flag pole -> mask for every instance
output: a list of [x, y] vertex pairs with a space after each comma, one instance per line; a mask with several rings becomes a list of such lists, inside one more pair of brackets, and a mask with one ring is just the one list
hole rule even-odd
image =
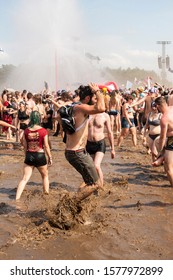
[[57, 55], [57, 48], [55, 51], [55, 87], [56, 93], [58, 90], [58, 68]]

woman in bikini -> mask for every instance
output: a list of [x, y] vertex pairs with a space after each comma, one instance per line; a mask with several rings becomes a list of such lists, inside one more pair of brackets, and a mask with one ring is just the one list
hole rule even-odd
[[160, 133], [161, 132], [160, 121], [162, 114], [158, 112], [155, 102], [153, 101], [151, 104], [151, 111], [148, 116], [144, 131], [144, 137], [143, 144], [146, 145], [147, 140], [146, 142], [147, 131], [148, 133], [148, 145], [151, 152], [152, 160], [153, 161], [155, 161], [158, 155], [158, 149]]

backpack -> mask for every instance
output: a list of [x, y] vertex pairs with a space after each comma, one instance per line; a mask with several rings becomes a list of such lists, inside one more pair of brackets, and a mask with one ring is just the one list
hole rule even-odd
[[73, 134], [75, 131], [75, 120], [73, 114], [73, 109], [76, 104], [80, 104], [76, 102], [75, 104], [75, 102], [70, 104], [64, 105], [61, 107], [60, 108], [58, 112], [59, 112], [61, 119], [63, 131], [68, 134]]

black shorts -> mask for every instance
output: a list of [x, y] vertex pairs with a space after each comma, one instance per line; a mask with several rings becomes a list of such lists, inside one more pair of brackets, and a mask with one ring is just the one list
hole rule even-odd
[[47, 164], [47, 162], [46, 158], [45, 153], [41, 152], [26, 152], [25, 160], [24, 163], [31, 166], [38, 167], [43, 166]]
[[43, 123], [42, 125], [45, 129], [49, 129], [52, 130], [53, 128], [53, 127], [52, 123]]
[[106, 144], [104, 139], [102, 139], [102, 140], [94, 142], [88, 141], [87, 142], [86, 148], [87, 152], [91, 155], [95, 154], [96, 152], [100, 152], [105, 153], [106, 151]]
[[25, 130], [28, 126], [28, 124], [22, 123], [20, 123], [20, 128], [21, 130]]
[[83, 149], [81, 150], [76, 151], [66, 150], [65, 152], [65, 156], [68, 162], [81, 174], [86, 185], [90, 185], [95, 184], [98, 180], [99, 179], [98, 176], [93, 160], [90, 155], [86, 152], [87, 151]]

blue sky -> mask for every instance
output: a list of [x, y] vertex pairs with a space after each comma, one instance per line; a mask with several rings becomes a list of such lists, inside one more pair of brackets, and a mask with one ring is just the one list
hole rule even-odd
[[122, 67], [123, 69], [136, 67], [143, 68], [147, 70], [154, 70], [158, 71], [157, 60], [158, 55], [161, 54], [161, 45], [156, 44], [156, 41], [161, 40], [172, 41], [172, 44], [166, 46], [166, 54], [169, 55], [173, 66], [173, 34], [172, 30], [173, 22], [173, 0], [167, 0], [102, 0], [29, 0], [0, 0], [0, 47], [4, 49], [4, 53], [0, 53], [0, 64], [6, 64], [11, 63], [16, 65], [27, 61], [33, 59], [33, 54], [38, 47], [45, 47], [45, 53], [47, 43], [58, 44], [61, 40], [61, 47], [65, 49], [69, 48], [81, 52], [88, 52], [101, 58], [100, 64], [104, 66], [109, 66], [115, 68]]

